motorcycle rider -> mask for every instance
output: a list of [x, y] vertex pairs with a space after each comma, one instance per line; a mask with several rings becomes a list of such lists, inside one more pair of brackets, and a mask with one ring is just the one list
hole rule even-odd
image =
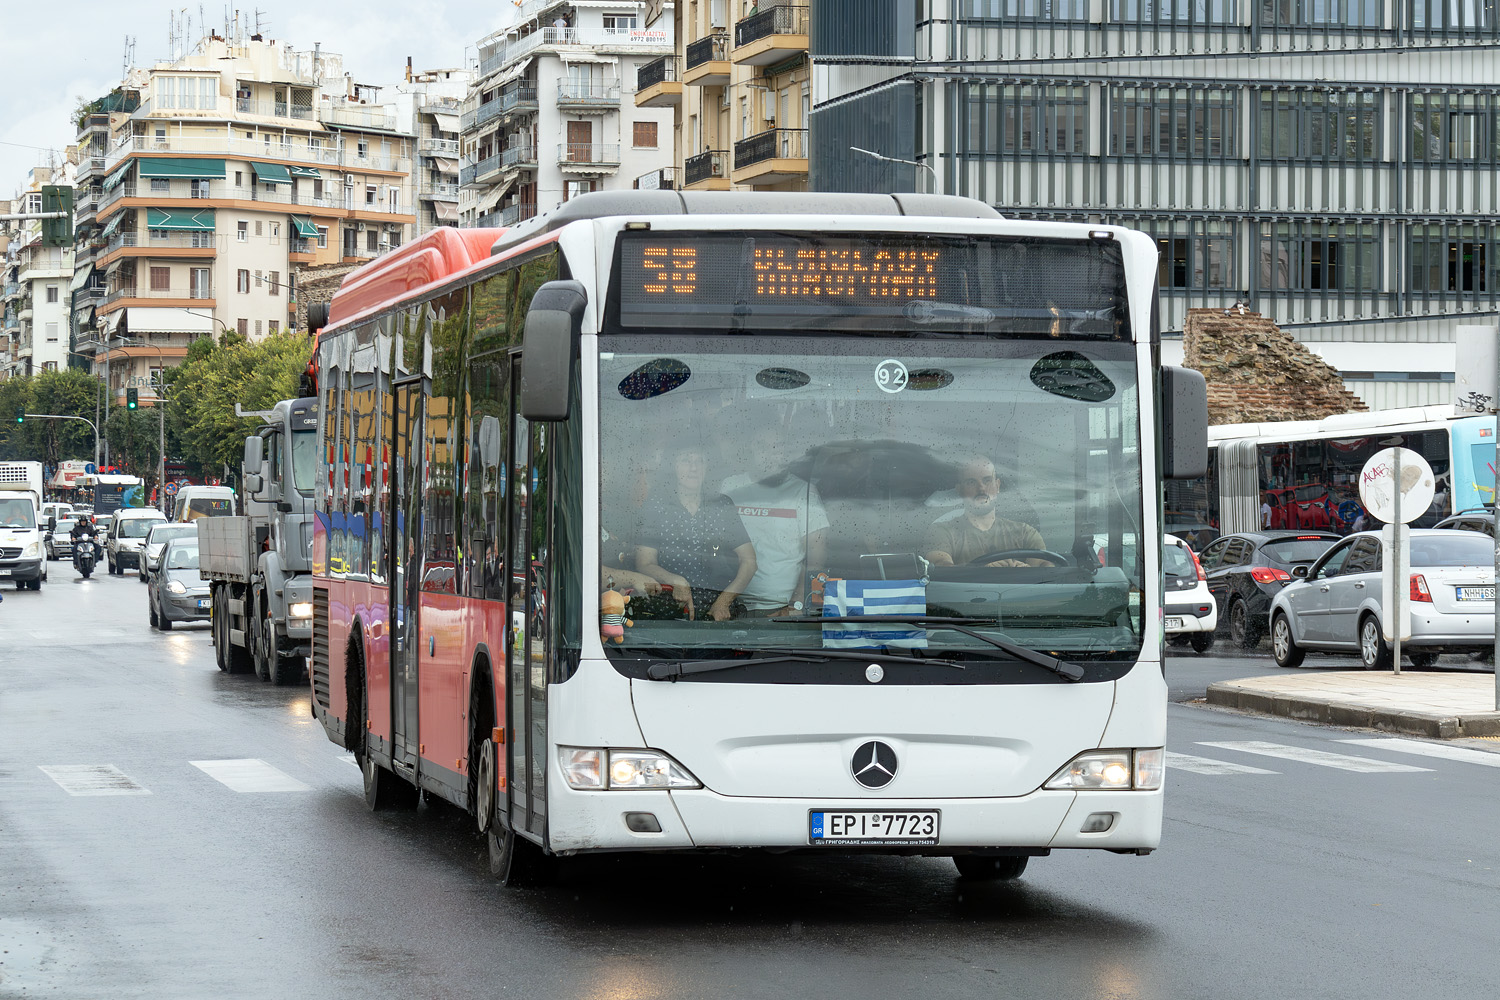
[[76, 563], [79, 550], [79, 543], [81, 539], [86, 537], [93, 541], [97, 539], [97, 530], [94, 524], [92, 515], [86, 514], [77, 520], [70, 534], [73, 545], [74, 558]]

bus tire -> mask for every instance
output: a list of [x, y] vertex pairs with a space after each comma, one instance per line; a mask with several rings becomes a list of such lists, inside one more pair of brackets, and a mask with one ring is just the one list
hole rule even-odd
[[1366, 613], [1360, 620], [1358, 636], [1359, 652], [1362, 665], [1366, 670], [1388, 670], [1392, 668], [1393, 657], [1391, 647], [1385, 643], [1381, 634], [1380, 624], [1375, 615]]
[[1029, 861], [1028, 856], [954, 855], [953, 860], [961, 878], [972, 881], [1009, 881], [1020, 877], [1025, 870]]
[[415, 808], [419, 797], [416, 787], [400, 778], [392, 772], [374, 761], [367, 750], [357, 758], [363, 775], [364, 796], [367, 807], [370, 811], [405, 810]]
[[1271, 630], [1273, 658], [1280, 668], [1296, 668], [1304, 661], [1305, 651], [1295, 643], [1289, 621], [1284, 613], [1277, 613], [1272, 621]]
[[487, 834], [495, 820], [499, 748], [492, 738], [495, 727], [493, 689], [487, 659], [481, 656], [475, 659], [471, 675], [469, 717], [470, 729], [468, 746], [470, 765], [467, 769], [466, 805], [473, 814], [479, 834]]
[[504, 886], [516, 888], [540, 887], [550, 885], [556, 878], [556, 858], [545, 853], [541, 847], [494, 822], [486, 836], [489, 848], [490, 871]]

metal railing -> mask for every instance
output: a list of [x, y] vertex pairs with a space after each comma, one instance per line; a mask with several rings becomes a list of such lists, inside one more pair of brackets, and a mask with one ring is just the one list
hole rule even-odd
[[509, 167], [530, 164], [535, 164], [537, 160], [536, 148], [532, 145], [526, 144], [505, 149], [502, 155], [502, 166]]
[[455, 157], [459, 154], [460, 146], [458, 140], [446, 140], [429, 137], [425, 137], [418, 140], [418, 151], [424, 154], [451, 157]]
[[738, 169], [773, 158], [794, 159], [805, 159], [807, 155], [806, 149], [807, 129], [770, 129], [734, 143], [734, 168]]
[[590, 105], [615, 104], [619, 102], [621, 97], [621, 89], [619, 79], [607, 79], [599, 81], [581, 81], [563, 80], [558, 83], [557, 100], [559, 104]]
[[660, 83], [680, 80], [681, 60], [676, 56], [665, 56], [642, 65], [637, 72], [637, 91], [643, 91]]
[[462, 103], [461, 99], [450, 97], [425, 96], [419, 99], [418, 110], [424, 113], [435, 113], [450, 114], [457, 113]]
[[168, 250], [177, 249], [218, 249], [223, 241], [215, 231], [169, 232], [156, 231], [159, 235], [143, 235], [137, 232], [117, 232], [104, 249], [103, 253], [108, 254], [124, 248], [143, 248]]
[[620, 160], [620, 144], [578, 143], [560, 143], [558, 150], [558, 162], [565, 164], [601, 164], [618, 165]]
[[743, 46], [773, 35], [808, 35], [808, 6], [777, 6], [738, 21], [735, 26], [735, 47]]
[[536, 105], [538, 101], [537, 85], [531, 81], [526, 81], [503, 90], [500, 96], [501, 111], [509, 111], [519, 109], [527, 105]]
[[344, 102], [327, 102], [319, 107], [317, 117], [321, 122], [389, 131], [394, 131], [396, 127], [396, 116], [378, 108]]
[[205, 194], [197, 194], [190, 197], [150, 191], [149, 186], [123, 183], [105, 194], [100, 209], [124, 198], [141, 198], [164, 202], [187, 200], [215, 199], [253, 201], [270, 204], [341, 210], [357, 208], [363, 211], [386, 212], [386, 202], [382, 199], [379, 204], [365, 204], [362, 199], [352, 204], [342, 193], [354, 189], [343, 189], [331, 184], [325, 186], [329, 193], [319, 196], [305, 190], [294, 194], [291, 190], [281, 191], [288, 185], [277, 185], [274, 191], [260, 187], [238, 186], [224, 186], [224, 181], [216, 181]]
[[206, 289], [199, 287], [157, 289], [134, 286], [124, 286], [109, 290], [104, 297], [103, 304], [109, 304], [127, 298], [156, 299], [180, 299], [209, 300], [215, 298], [211, 288]]
[[314, 109], [311, 105], [294, 104], [283, 101], [258, 101], [247, 98], [236, 98], [236, 111], [243, 114], [252, 114], [269, 117], [288, 118], [299, 120], [313, 120], [315, 116]]
[[677, 188], [675, 167], [664, 167], [637, 177], [633, 183], [633, 188], [641, 190], [673, 190]]
[[730, 154], [725, 150], [715, 150], [685, 158], [683, 185], [688, 187], [712, 178], [721, 178], [727, 176], [724, 166]]
[[479, 78], [486, 77], [541, 45], [633, 46], [660, 49], [671, 49], [672, 42], [665, 32], [661, 38], [650, 37], [633, 29], [589, 29], [549, 26], [514, 39], [496, 41], [488, 56], [482, 55], [487, 46], [480, 44]]
[[498, 153], [488, 157], [470, 166], [462, 166], [460, 170], [460, 186], [475, 183], [479, 177], [488, 176], [501, 168], [501, 157]]
[[350, 166], [405, 172], [410, 170], [410, 160], [400, 156], [359, 155], [357, 143], [321, 145], [239, 138], [231, 136], [197, 135], [193, 136], [140, 136], [126, 137], [110, 152], [105, 169], [113, 168], [131, 152], [215, 154], [237, 159], [254, 160], [260, 159], [285, 160], [315, 165]]
[[460, 185], [455, 184], [437, 183], [428, 182], [422, 185], [418, 193], [418, 197], [448, 201], [457, 199]]
[[298, 237], [293, 237], [289, 240], [288, 247], [288, 251], [292, 254], [310, 254], [315, 253], [318, 248], [316, 240], [310, 238]]
[[501, 226], [512, 226], [535, 216], [537, 211], [537, 205], [533, 203], [515, 203], [502, 208], [499, 221]]
[[685, 52], [685, 70], [691, 70], [710, 61], [726, 61], [728, 57], [728, 33], [715, 33], [697, 40], [687, 45]]

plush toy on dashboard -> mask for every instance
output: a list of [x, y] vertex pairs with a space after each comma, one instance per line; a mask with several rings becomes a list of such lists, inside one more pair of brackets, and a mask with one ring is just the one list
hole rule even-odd
[[607, 643], [611, 641], [621, 645], [624, 641], [624, 628], [633, 626], [633, 622], [625, 615], [629, 599], [615, 590], [607, 590], [601, 595], [600, 612], [600, 629], [601, 641]]

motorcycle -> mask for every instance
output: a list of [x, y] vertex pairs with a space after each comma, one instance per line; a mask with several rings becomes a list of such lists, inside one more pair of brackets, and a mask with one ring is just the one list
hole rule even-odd
[[85, 579], [89, 578], [96, 564], [98, 556], [97, 543], [91, 538], [85, 536], [79, 539], [74, 545], [73, 560], [75, 567]]

